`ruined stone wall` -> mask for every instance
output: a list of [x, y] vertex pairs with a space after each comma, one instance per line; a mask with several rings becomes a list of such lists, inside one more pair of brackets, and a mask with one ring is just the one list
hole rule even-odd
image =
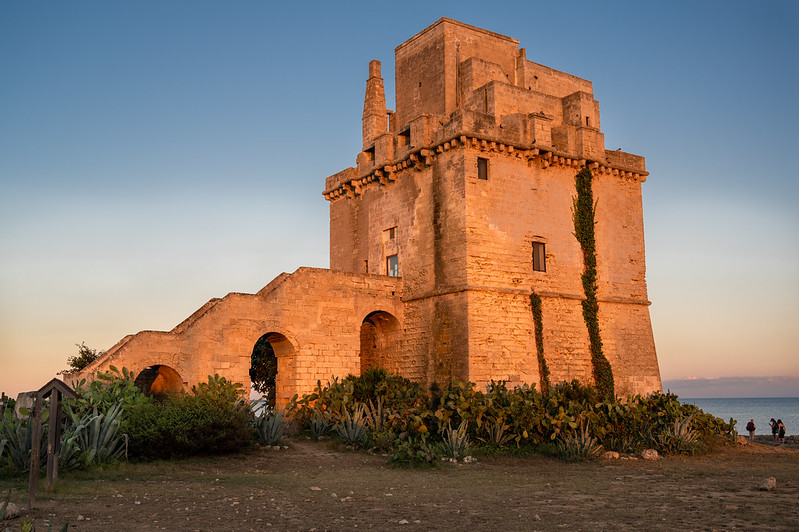
[[284, 405], [294, 394], [311, 393], [318, 379], [326, 383], [332, 376], [344, 376], [350, 373], [360, 374], [360, 351], [361, 329], [364, 319], [374, 311], [382, 311], [396, 318], [398, 329], [402, 327], [401, 283], [398, 279], [307, 268], [301, 268], [292, 275], [283, 274], [256, 294], [230, 294], [205, 306], [188, 320], [169, 332], [144, 331], [126, 339], [76, 377], [89, 376], [110, 366], [125, 367], [137, 373], [151, 365], [167, 365], [178, 372], [187, 387], [216, 373], [249, 386], [250, 359], [254, 345], [262, 335], [272, 333], [269, 339], [278, 358], [277, 401]]

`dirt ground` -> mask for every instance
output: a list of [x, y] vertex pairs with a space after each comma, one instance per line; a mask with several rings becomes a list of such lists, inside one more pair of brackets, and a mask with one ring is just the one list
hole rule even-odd
[[[103, 471], [64, 474], [53, 493], [42, 492], [31, 515], [40, 531], [53, 513], [56, 531], [67, 521], [70, 531], [147, 530], [198, 531], [399, 529], [404, 530], [671, 530], [799, 530], [799, 449], [759, 444], [730, 446], [720, 453], [696, 457], [672, 457], [656, 461], [620, 460], [573, 464], [541, 456], [486, 456], [471, 464], [446, 464], [430, 469], [395, 468], [384, 457], [337, 449], [330, 444], [292, 439], [287, 450], [256, 449], [246, 455], [138, 465], [125, 464]], [[0, 480], [3, 495], [12, 486], [12, 501], [26, 506], [25, 483]], [[766, 477], [776, 477], [777, 490], [763, 491], [757, 489]], [[5, 523], [18, 530], [24, 516]]]

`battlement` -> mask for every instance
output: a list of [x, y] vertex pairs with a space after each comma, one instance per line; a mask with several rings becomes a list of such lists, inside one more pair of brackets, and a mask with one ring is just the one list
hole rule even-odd
[[395, 49], [395, 77], [396, 111], [387, 110], [380, 61], [370, 61], [364, 106], [362, 151], [356, 156], [356, 166], [328, 177], [323, 194], [329, 200], [356, 195], [368, 183], [389, 183], [398, 170], [430, 163], [430, 156], [474, 138], [479, 144], [500, 145], [531, 162], [536, 159], [544, 166], [562, 160], [590, 162], [604, 172], [645, 180], [647, 174], [643, 157], [606, 151], [600, 125], [599, 103], [594, 99], [592, 82], [528, 60], [525, 51], [515, 39], [449, 19], [442, 18]]

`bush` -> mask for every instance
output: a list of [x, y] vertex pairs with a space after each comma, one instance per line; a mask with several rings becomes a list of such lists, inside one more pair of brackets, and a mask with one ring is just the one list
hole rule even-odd
[[208, 382], [193, 387], [191, 393], [184, 396], [170, 396], [161, 403], [150, 401], [137, 404], [130, 409], [127, 420], [130, 439], [130, 456], [146, 460], [179, 458], [197, 455], [220, 454], [238, 451], [252, 443], [253, 434], [249, 424], [252, 415], [248, 404], [244, 399], [244, 390], [241, 384], [233, 383], [221, 376], [208, 376]]
[[425, 465], [430, 466], [438, 464], [444, 456], [441, 445], [427, 442], [427, 435], [423, 434], [417, 437], [411, 436], [406, 436], [400, 439], [389, 459], [391, 463], [402, 465], [411, 465], [416, 466]]
[[127, 430], [126, 424], [127, 412], [133, 407], [140, 404], [153, 402], [153, 400], [142, 392], [135, 384], [135, 378], [134, 373], [123, 367], [121, 371], [111, 364], [108, 372], [98, 372], [94, 380], [87, 384], [86, 378], [71, 384], [78, 397], [77, 399], [68, 399], [64, 402], [78, 418], [91, 412], [105, 413], [114, 408], [121, 407], [122, 413], [120, 420], [122, 433]]
[[592, 459], [603, 449], [625, 452], [635, 452], [652, 447], [663, 453], [694, 453], [706, 446], [706, 442], [720, 435], [727, 437], [734, 435], [734, 422], [727, 423], [690, 405], [681, 404], [676, 395], [659, 393], [609, 401], [593, 387], [574, 381], [553, 386], [548, 393], [539, 393], [534, 386], [523, 385], [509, 390], [503, 382], [491, 382], [485, 392], [476, 390], [474, 384], [453, 382], [445, 388], [431, 387], [431, 397], [424, 393], [419, 385], [381, 370], [370, 370], [361, 377], [349, 376], [341, 381], [335, 379], [325, 387], [317, 382], [317, 390], [294, 402], [297, 418], [306, 423], [320, 424], [329, 419], [344, 442], [359, 447], [367, 444], [390, 455], [392, 462], [407, 463], [427, 462], [433, 456], [452, 456], [453, 426], [458, 426], [458, 437], [473, 442], [481, 442], [484, 452], [504, 451], [510, 447], [543, 452], [554, 450], [556, 455], [571, 460]]

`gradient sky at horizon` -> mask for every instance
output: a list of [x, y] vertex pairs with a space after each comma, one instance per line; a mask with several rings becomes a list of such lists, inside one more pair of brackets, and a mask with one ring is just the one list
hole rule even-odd
[[389, 107], [393, 107], [393, 48], [443, 16], [519, 39], [528, 59], [593, 81], [607, 147], [645, 155], [650, 178], [643, 186], [649, 296], [662, 379], [799, 376], [797, 311], [799, 248], [799, 182], [792, 154], [797, 145], [799, 113], [796, 97], [799, 3], [788, 1], [769, 2], [569, 3], [569, 10], [534, 2], [470, 2], [403, 2], [397, 10], [374, 2], [317, 3], [175, 1], [9, 2], [0, 4], [0, 390], [10, 395], [42, 385], [76, 353], [76, 342], [106, 350], [126, 335], [145, 329], [169, 330], [210, 299], [231, 292], [255, 292], [281, 272], [303, 266], [328, 267], [328, 209], [321, 193], [324, 178], [354, 163], [360, 142], [363, 96], [369, 59], [382, 60]]

